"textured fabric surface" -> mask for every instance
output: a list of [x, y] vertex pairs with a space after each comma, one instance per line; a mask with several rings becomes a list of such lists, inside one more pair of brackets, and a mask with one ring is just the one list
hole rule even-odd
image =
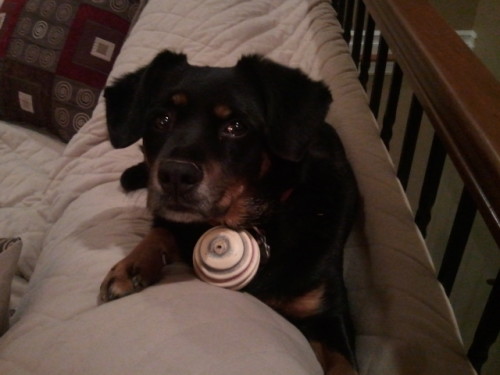
[[2, 89], [0, 95], [0, 117], [6, 120], [24, 122], [34, 125], [47, 128], [62, 139], [68, 141], [90, 117], [116, 57], [126, 36], [129, 26], [139, 7], [139, 0], [91, 0], [73, 1], [37, 0], [5, 0], [0, 11], [0, 82]]
[[17, 262], [21, 252], [22, 242], [20, 238], [0, 238], [0, 337], [9, 327], [11, 284], [17, 267]]
[[[235, 374], [320, 374], [321, 370], [304, 337], [291, 325], [251, 296], [210, 286], [195, 279], [189, 269], [179, 265], [168, 268], [162, 281], [140, 293], [103, 305], [96, 305], [99, 284], [109, 268], [131, 250], [148, 229], [150, 217], [145, 209], [145, 191], [123, 194], [118, 181], [121, 172], [142, 158], [138, 145], [115, 151], [107, 140], [104, 105], [101, 98], [91, 119], [69, 143], [53, 171], [43, 199], [41, 213], [50, 227], [28, 289], [18, 307], [14, 326], [0, 339], [0, 374]], [[393, 374], [410, 375], [474, 374], [464, 352], [450, 307], [436, 279], [433, 267], [378, 133], [376, 123], [371, 114], [330, 3], [325, 0], [249, 1], [183, 0], [150, 0], [126, 42], [111, 73], [111, 80], [148, 63], [159, 50], [166, 48], [187, 53], [190, 63], [226, 66], [234, 64], [244, 53], [261, 53], [281, 63], [302, 69], [316, 79], [324, 79], [334, 98], [327, 120], [336, 128], [344, 143], [362, 193], [363, 209], [357, 227], [347, 245], [345, 274], [357, 335], [357, 347], [361, 375]]]
[[51, 180], [51, 175], [60, 161], [64, 146], [62, 142], [47, 133], [41, 133], [33, 129], [0, 121], [0, 236], [7, 237], [21, 237], [24, 242], [13, 285], [12, 305], [16, 306], [26, 287], [39, 255], [48, 226], [46, 213], [49, 207], [48, 202], [44, 201], [45, 192]]

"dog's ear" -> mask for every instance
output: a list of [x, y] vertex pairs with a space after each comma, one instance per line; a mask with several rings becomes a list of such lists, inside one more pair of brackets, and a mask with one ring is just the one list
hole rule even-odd
[[237, 64], [236, 68], [245, 73], [258, 85], [258, 90], [263, 94], [266, 110], [266, 137], [272, 151], [282, 158], [292, 161], [299, 161], [303, 157], [314, 132], [323, 124], [332, 99], [330, 92], [324, 83], [312, 80], [299, 70], [286, 67], [257, 55], [243, 56]]
[[104, 94], [106, 109], [107, 128], [108, 130], [110, 141], [115, 148], [121, 148], [127, 146], [135, 141], [130, 131], [126, 128], [134, 99], [137, 90], [143, 74], [146, 68], [142, 68], [134, 72], [126, 75], [115, 82], [112, 86], [106, 87]]
[[144, 115], [150, 101], [152, 93], [159, 89], [162, 84], [169, 83], [164, 81], [167, 74], [174, 68], [183, 64], [187, 64], [187, 57], [183, 54], [178, 54], [168, 51], [164, 51], [157, 55], [150, 64], [132, 73], [130, 73], [117, 80], [114, 84], [106, 88], [104, 93], [106, 108], [107, 127], [111, 143], [116, 148], [122, 148], [127, 147], [141, 138], [145, 129]]

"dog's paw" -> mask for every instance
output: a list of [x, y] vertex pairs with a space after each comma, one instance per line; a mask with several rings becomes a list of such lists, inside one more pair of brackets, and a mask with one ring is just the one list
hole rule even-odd
[[124, 259], [113, 267], [108, 273], [101, 285], [100, 289], [99, 300], [102, 302], [106, 302], [126, 296], [130, 294], [138, 292], [155, 282], [158, 276], [149, 274], [137, 264], [128, 262]]

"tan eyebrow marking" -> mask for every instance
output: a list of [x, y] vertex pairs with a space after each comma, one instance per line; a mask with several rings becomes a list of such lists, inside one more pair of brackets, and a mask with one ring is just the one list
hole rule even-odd
[[179, 106], [183, 106], [187, 104], [188, 99], [186, 94], [182, 93], [177, 93], [173, 95], [171, 99], [174, 105]]
[[214, 108], [214, 114], [219, 118], [225, 120], [223, 119], [228, 119], [231, 115], [232, 114], [232, 110], [226, 105], [216, 105]]

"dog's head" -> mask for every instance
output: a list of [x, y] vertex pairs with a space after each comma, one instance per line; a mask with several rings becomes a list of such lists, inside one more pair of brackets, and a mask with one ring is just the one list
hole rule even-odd
[[321, 83], [311, 80], [298, 70], [287, 68], [258, 56], [245, 56], [232, 68], [199, 67], [188, 64], [186, 56], [166, 51], [161, 53], [147, 66], [124, 77], [105, 90], [108, 127], [111, 142], [116, 148], [126, 147], [143, 137], [145, 158], [149, 168], [148, 204], [153, 213], [168, 220], [183, 222], [205, 221], [239, 227], [266, 208], [262, 197], [262, 186], [277, 165], [296, 164], [304, 158], [313, 134], [323, 124], [331, 99], [328, 89]]

